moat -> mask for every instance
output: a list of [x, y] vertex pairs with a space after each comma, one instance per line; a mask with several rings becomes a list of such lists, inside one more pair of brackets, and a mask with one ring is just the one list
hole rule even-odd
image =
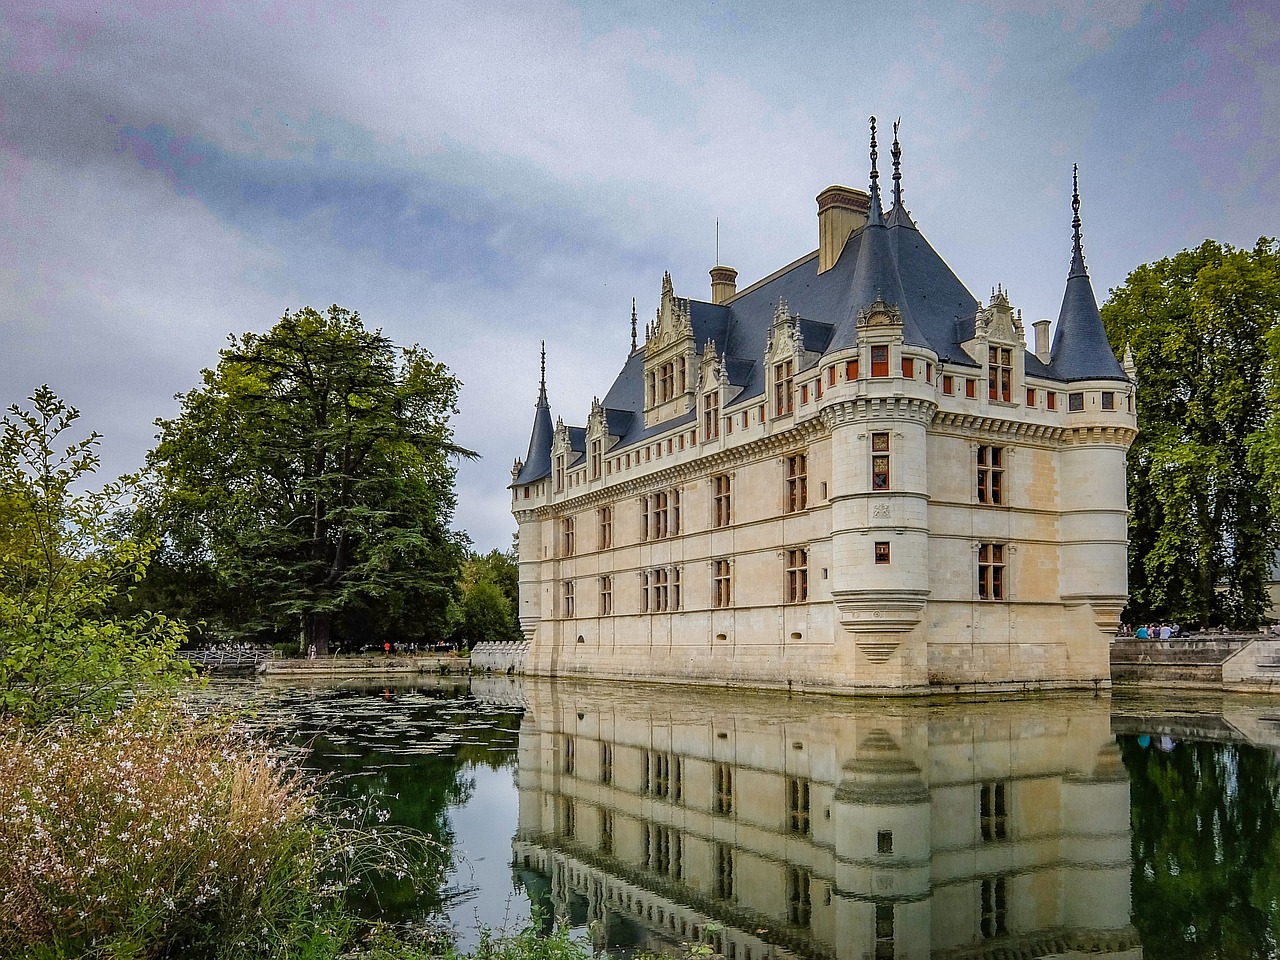
[[422, 895], [390, 885], [362, 908], [398, 922], [455, 929], [461, 945], [472, 944], [477, 926], [516, 927], [536, 912], [565, 917], [583, 938], [617, 956], [645, 948], [676, 955], [690, 942], [703, 941], [730, 960], [1102, 956], [1133, 958], [1275, 957], [1280, 939], [1280, 706], [1264, 698], [1076, 695], [969, 702], [794, 697], [733, 691], [485, 677], [399, 685], [303, 685], [255, 681], [216, 681], [200, 696], [245, 706], [295, 748], [308, 768], [327, 775], [324, 789], [352, 799], [375, 798], [400, 822], [440, 838], [443, 868], [437, 886]]

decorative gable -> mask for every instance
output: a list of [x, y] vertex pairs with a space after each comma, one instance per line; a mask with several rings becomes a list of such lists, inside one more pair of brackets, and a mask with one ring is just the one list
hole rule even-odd
[[644, 348], [645, 392], [645, 426], [652, 426], [688, 412], [696, 399], [697, 357], [689, 301], [675, 296], [670, 273], [664, 273], [661, 301], [654, 322], [647, 326]]

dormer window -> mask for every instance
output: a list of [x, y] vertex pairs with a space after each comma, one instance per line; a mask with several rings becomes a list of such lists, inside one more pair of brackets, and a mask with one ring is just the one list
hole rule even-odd
[[989, 400], [999, 400], [1005, 402], [1012, 402], [1012, 352], [1010, 348], [991, 346], [989, 350], [988, 375], [989, 387]]
[[889, 377], [889, 366], [888, 345], [871, 346], [871, 376], [875, 378]]
[[704, 413], [704, 440], [708, 441], [717, 439], [719, 435], [720, 407], [718, 390], [705, 394]]
[[557, 493], [563, 492], [565, 481], [565, 462], [566, 458], [564, 454], [557, 454], [555, 458], [555, 489]]
[[791, 414], [793, 410], [794, 360], [787, 360], [774, 365], [775, 405], [775, 416], [779, 417]]
[[602, 440], [591, 440], [590, 447], [590, 471], [592, 479], [599, 479], [601, 475], [602, 463]]

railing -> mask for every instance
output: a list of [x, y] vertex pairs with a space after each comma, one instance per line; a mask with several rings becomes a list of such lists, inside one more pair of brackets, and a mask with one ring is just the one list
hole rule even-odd
[[210, 648], [179, 651], [179, 655], [194, 665], [209, 671], [255, 669], [262, 663], [272, 657], [273, 650], [260, 648]]

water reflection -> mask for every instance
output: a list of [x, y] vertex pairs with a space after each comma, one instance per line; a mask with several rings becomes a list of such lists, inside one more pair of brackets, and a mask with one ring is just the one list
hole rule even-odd
[[519, 738], [519, 829], [514, 844], [516, 867], [530, 893], [590, 931], [596, 947], [674, 951], [684, 942], [705, 939], [729, 960], [781, 957], [861, 958], [1044, 957], [1078, 953], [1135, 959], [1143, 955], [1130, 915], [1130, 787], [1105, 698], [939, 706], [911, 701], [797, 701], [766, 695], [530, 680], [523, 689], [527, 707]]

